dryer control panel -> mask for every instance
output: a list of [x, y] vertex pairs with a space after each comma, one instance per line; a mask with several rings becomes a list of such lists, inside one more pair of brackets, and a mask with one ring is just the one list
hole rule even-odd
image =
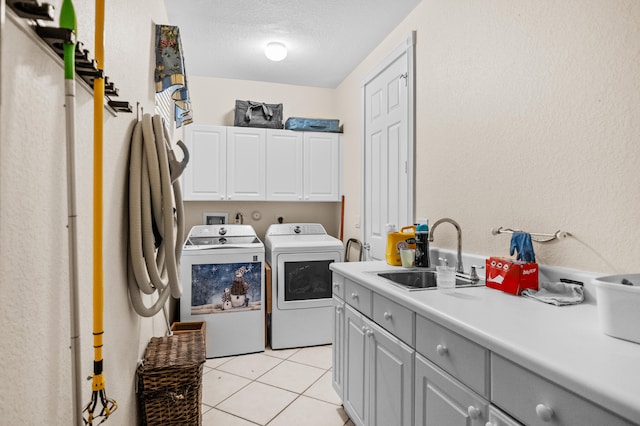
[[267, 236], [288, 235], [327, 235], [326, 231], [322, 224], [314, 223], [293, 223], [289, 224], [273, 224], [269, 226], [265, 235]]

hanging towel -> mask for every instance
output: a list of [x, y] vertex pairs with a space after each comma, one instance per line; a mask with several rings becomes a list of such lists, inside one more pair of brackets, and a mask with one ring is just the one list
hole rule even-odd
[[525, 232], [513, 232], [511, 240], [510, 249], [510, 255], [514, 255], [515, 251], [517, 254], [516, 259], [527, 262], [535, 262], [535, 255], [532, 244], [531, 235]]
[[540, 282], [538, 291], [530, 289], [526, 289], [520, 294], [523, 296], [528, 297], [541, 302], [551, 304], [558, 306], [578, 304], [584, 301], [584, 289], [582, 285], [559, 282], [551, 283]]
[[193, 121], [188, 88], [182, 48], [178, 26], [160, 25], [156, 25], [156, 57], [155, 78], [156, 92], [159, 93], [169, 89], [173, 92], [171, 96], [175, 103], [174, 110], [174, 114], [177, 128], [190, 123]]

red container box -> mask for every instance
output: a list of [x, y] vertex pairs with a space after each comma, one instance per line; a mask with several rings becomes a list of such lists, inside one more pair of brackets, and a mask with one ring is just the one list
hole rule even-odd
[[529, 289], [538, 290], [538, 264], [531, 262], [524, 262], [506, 258], [490, 257], [486, 262], [486, 286], [492, 288], [516, 295], [520, 295], [524, 289]]

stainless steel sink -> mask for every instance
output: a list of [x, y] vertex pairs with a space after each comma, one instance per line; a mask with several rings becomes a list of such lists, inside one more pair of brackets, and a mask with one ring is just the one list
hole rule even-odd
[[[436, 271], [432, 269], [411, 269], [404, 271], [378, 272], [377, 275], [390, 281], [394, 284], [410, 291], [432, 289], [437, 288], [436, 277]], [[456, 279], [456, 288], [479, 286], [483, 285], [484, 282], [474, 283], [467, 279], [457, 276]]]

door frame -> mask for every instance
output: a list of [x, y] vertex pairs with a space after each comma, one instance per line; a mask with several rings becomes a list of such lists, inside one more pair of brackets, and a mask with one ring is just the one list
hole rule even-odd
[[[405, 202], [406, 207], [405, 216], [400, 218], [400, 223], [413, 224], [415, 215], [415, 125], [415, 55], [416, 33], [414, 29], [406, 38], [404, 42], [399, 45], [368, 73], [364, 77], [361, 84], [361, 128], [362, 132], [361, 143], [361, 187], [360, 208], [362, 221], [361, 226], [360, 238], [365, 246], [369, 244], [366, 234], [367, 225], [364, 210], [366, 203], [365, 195], [366, 175], [366, 109], [366, 95], [365, 90], [366, 86], [387, 68], [403, 55], [406, 55], [407, 65], [407, 142], [401, 149], [401, 154], [405, 154], [405, 165], [406, 171], [405, 190], [399, 194], [401, 202]], [[370, 250], [366, 249], [365, 253], [368, 260]]]

